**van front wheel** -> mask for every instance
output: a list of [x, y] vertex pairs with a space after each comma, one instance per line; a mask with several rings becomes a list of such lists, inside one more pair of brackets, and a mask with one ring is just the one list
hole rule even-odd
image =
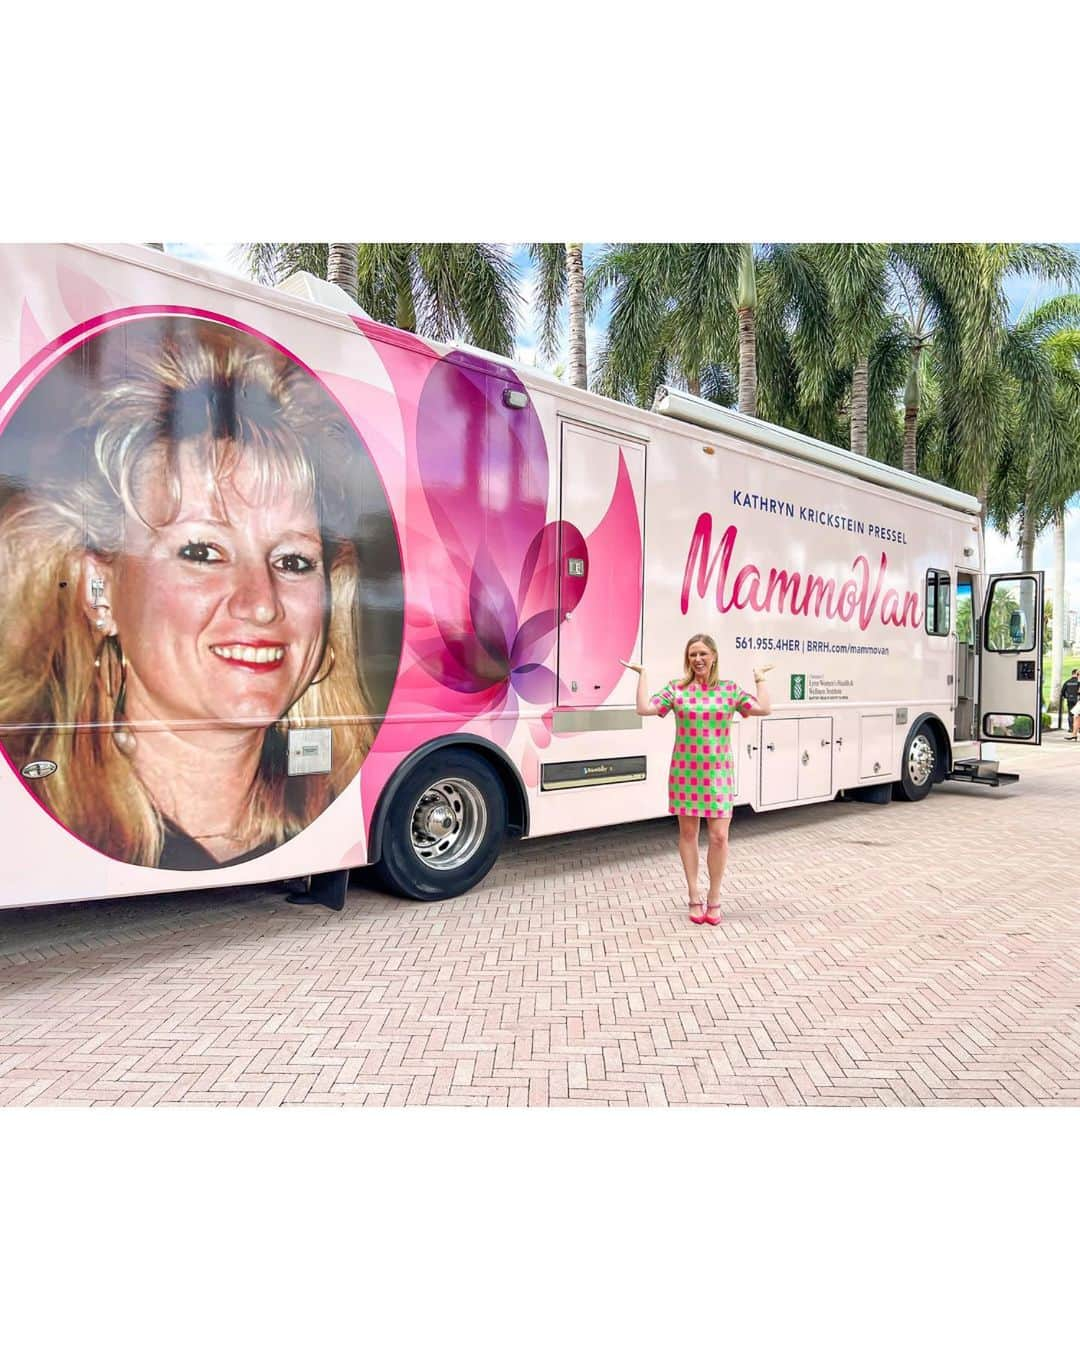
[[447, 750], [434, 754], [413, 769], [396, 789], [388, 811], [377, 875], [390, 890], [410, 899], [429, 901], [455, 897], [477, 885], [494, 865], [506, 829], [507, 811], [503, 788], [495, 772], [483, 759], [466, 751]]
[[926, 726], [915, 728], [908, 738], [903, 754], [900, 782], [895, 785], [894, 796], [897, 800], [918, 801], [926, 797], [933, 786], [937, 755], [936, 738]]

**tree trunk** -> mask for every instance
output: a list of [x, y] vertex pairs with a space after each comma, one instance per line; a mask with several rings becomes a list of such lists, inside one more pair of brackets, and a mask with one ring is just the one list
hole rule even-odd
[[903, 449], [902, 466], [905, 471], [913, 474], [917, 473], [917, 428], [920, 405], [920, 377], [921, 347], [917, 346], [912, 351], [910, 368], [904, 396], [905, 402]]
[[1049, 708], [1057, 708], [1062, 682], [1065, 617], [1064, 583], [1065, 571], [1065, 511], [1063, 507], [1056, 510], [1054, 514], [1055, 547], [1053, 583], [1052, 627], [1052, 651]]
[[395, 321], [396, 326], [403, 331], [416, 332], [416, 315], [412, 292], [410, 278], [406, 273], [399, 278], [395, 310], [396, 314]]
[[1024, 503], [1020, 544], [1021, 571], [1029, 572], [1033, 569], [1033, 558], [1035, 543], [1034, 518], [1029, 497]]
[[586, 340], [585, 284], [582, 247], [581, 243], [566, 243], [568, 322], [569, 326], [568, 347], [569, 382], [575, 387], [588, 389]]
[[984, 560], [985, 568], [986, 550], [987, 506], [989, 491], [989, 479], [988, 474], [984, 473], [976, 493], [979, 503], [980, 558]]
[[852, 452], [865, 456], [867, 451], [868, 389], [868, 359], [858, 361], [853, 370], [849, 442]]
[[738, 411], [750, 416], [757, 416], [756, 317], [757, 293], [753, 244], [744, 242], [740, 247], [740, 260], [736, 294], [739, 341], [739, 396]]
[[756, 357], [756, 321], [754, 308], [747, 306], [738, 308], [739, 359], [739, 392], [738, 411], [750, 416], [757, 416], [756, 390], [757, 384]]
[[358, 262], [357, 245], [353, 243], [328, 243], [327, 280], [343, 289], [354, 302], [358, 302]]
[[700, 373], [695, 371], [688, 374], [687, 378], [688, 392], [692, 395], [699, 397], [701, 396], [701, 382]]
[[1025, 487], [1022, 508], [1020, 543], [1021, 570], [1030, 572], [1033, 568], [1033, 559], [1035, 540], [1033, 501], [1034, 495], [1033, 479], [1034, 471], [1034, 460], [1032, 456], [1029, 460], [1025, 476]]
[[902, 466], [905, 471], [912, 474], [917, 473], [917, 437], [918, 407], [905, 406], [903, 453]]

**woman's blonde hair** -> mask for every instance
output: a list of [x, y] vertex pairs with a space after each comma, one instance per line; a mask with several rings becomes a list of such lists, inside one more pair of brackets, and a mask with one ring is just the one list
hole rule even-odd
[[[242, 462], [256, 492], [265, 499], [288, 487], [317, 511], [324, 542], [328, 609], [322, 666], [326, 676], [311, 684], [265, 735], [259, 772], [250, 794], [246, 848], [277, 846], [311, 823], [354, 776], [367, 753], [375, 732], [360, 665], [358, 557], [350, 536], [360, 509], [349, 497], [350, 461], [360, 452], [358, 440], [312, 376], [256, 338], [206, 321], [179, 319], [155, 327], [149, 343], [136, 330], [126, 336], [124, 371], [96, 387], [75, 428], [78, 467], [37, 489], [19, 491], [0, 512], [0, 575], [5, 579], [2, 607], [5, 640], [0, 649], [0, 720], [8, 747], [17, 739], [20, 756], [54, 761], [58, 772], [29, 784], [49, 810], [78, 837], [111, 857], [143, 865], [157, 865], [164, 841], [163, 818], [117, 740], [120, 667], [112, 640], [101, 641], [87, 618], [83, 569], [89, 555], [110, 563], [122, 550], [125, 513], [158, 527], [139, 513], [140, 487], [149, 473], [168, 484], [174, 519], [180, 508], [180, 442], [199, 457], [219, 490]], [[325, 775], [287, 775], [287, 730], [307, 725], [332, 726], [332, 771]]]
[[678, 688], [686, 688], [693, 683], [697, 678], [692, 668], [689, 655], [690, 649], [695, 643], [702, 643], [712, 652], [712, 660], [705, 686], [711, 689], [717, 687], [719, 682], [718, 671], [718, 649], [715, 641], [709, 634], [699, 633], [692, 636], [688, 641], [684, 650], [684, 677], [678, 684]]

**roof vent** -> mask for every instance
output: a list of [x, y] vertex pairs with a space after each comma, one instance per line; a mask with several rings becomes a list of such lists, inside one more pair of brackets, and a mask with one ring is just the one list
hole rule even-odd
[[277, 291], [339, 311], [353, 317], [371, 319], [369, 315], [338, 286], [305, 271], [297, 271], [274, 287]]

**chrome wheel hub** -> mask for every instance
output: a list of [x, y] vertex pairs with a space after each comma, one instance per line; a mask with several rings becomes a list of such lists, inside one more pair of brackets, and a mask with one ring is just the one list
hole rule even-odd
[[486, 802], [482, 793], [473, 783], [461, 778], [446, 778], [433, 783], [417, 800], [411, 815], [410, 839], [415, 856], [428, 867], [443, 871], [460, 867], [474, 855], [485, 837], [488, 817]]
[[920, 733], [912, 741], [908, 754], [907, 768], [909, 777], [915, 786], [922, 787], [931, 779], [935, 760], [933, 747], [928, 738]]

